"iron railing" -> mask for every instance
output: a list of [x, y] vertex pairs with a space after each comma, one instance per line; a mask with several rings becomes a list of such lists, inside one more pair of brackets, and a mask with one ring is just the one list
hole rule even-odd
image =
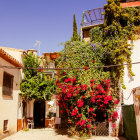
[[82, 27], [93, 26], [100, 25], [98, 24], [103, 24], [104, 22], [104, 8], [102, 7], [100, 8], [96, 8], [91, 10], [87, 10], [83, 12]]

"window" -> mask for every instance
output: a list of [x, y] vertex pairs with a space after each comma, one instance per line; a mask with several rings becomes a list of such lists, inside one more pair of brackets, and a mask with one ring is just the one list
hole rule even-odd
[[8, 129], [8, 120], [4, 120], [3, 131], [9, 130]]
[[3, 95], [12, 96], [13, 90], [13, 76], [5, 72], [4, 71], [3, 80], [3, 85], [2, 92], [3, 90]]

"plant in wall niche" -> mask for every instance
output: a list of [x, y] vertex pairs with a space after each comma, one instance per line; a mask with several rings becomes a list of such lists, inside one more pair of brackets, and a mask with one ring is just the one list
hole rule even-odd
[[29, 69], [32, 68], [39, 68], [40, 64], [39, 58], [34, 55], [33, 56], [31, 52], [29, 55], [25, 55], [24, 61], [25, 63], [25, 67], [28, 69], [24, 69], [24, 79], [22, 81], [20, 85], [21, 95], [24, 100], [30, 100], [34, 99], [39, 100], [50, 100], [52, 96], [55, 92], [55, 83], [53, 79], [48, 77], [43, 71], [40, 67], [40, 69]]

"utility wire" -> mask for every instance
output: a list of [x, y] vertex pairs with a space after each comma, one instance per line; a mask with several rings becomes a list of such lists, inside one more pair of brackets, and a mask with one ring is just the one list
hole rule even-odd
[[128, 100], [133, 92], [132, 90], [131, 92], [128, 97], [129, 98], [125, 98], [123, 95], [123, 97], [124, 100]]
[[117, 67], [122, 66], [129, 65], [133, 64], [132, 65], [136, 64], [140, 64], [140, 62], [133, 62], [135, 63], [123, 64], [113, 65], [99, 66], [88, 67], [84, 68], [86, 67], [78, 68], [45, 68], [41, 67], [37, 68], [29, 67], [19, 67], [5, 66], [0, 66], [0, 68], [14, 69], [28, 69], [41, 70], [39, 69], [44, 70], [67, 70], [80, 69], [80, 70], [83, 69], [99, 68], [104, 68]]

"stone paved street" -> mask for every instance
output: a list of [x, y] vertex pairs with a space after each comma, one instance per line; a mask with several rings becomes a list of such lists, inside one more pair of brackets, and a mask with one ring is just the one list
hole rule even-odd
[[[79, 140], [82, 138], [70, 138], [66, 135], [61, 133], [57, 133], [55, 130], [55, 129], [50, 128], [47, 128], [43, 129], [31, 129], [28, 131], [21, 131], [13, 135], [3, 139], [4, 140], [72, 140], [76, 139]], [[121, 139], [114, 137], [99, 137], [95, 136], [97, 137], [93, 137], [88, 140], [126, 140], [122, 138]]]

